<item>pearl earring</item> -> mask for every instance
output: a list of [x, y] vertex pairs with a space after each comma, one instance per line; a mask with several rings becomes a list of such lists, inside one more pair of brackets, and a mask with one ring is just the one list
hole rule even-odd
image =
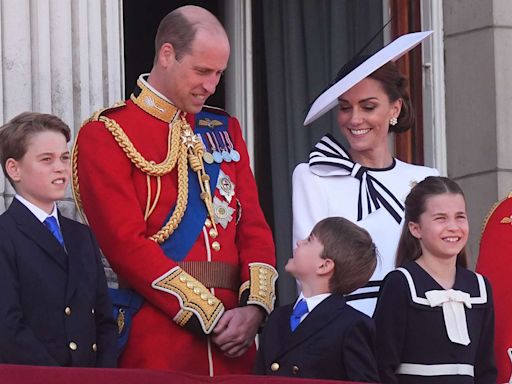
[[392, 117], [389, 122], [390, 125], [395, 126], [398, 122], [398, 121], [396, 117]]

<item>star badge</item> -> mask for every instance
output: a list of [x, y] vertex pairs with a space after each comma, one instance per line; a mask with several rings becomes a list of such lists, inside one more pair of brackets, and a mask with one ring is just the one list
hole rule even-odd
[[197, 143], [199, 139], [198, 139], [197, 135], [194, 134], [191, 129], [185, 129], [182, 133], [181, 137], [182, 139], [183, 144], [185, 144], [188, 148], [193, 147], [195, 143]]
[[231, 220], [233, 219], [233, 214], [235, 210], [229, 206], [227, 202], [221, 200], [215, 196], [213, 201], [214, 211], [214, 220], [216, 224], [220, 224], [225, 230]]
[[228, 202], [229, 203], [230, 203], [235, 192], [235, 186], [234, 184], [228, 176], [221, 170], [219, 172], [219, 176], [218, 176], [216, 188], [218, 189], [220, 194], [225, 197]]

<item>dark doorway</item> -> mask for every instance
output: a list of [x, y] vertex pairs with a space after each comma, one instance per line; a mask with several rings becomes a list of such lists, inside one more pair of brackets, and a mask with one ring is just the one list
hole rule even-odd
[[[125, 83], [125, 97], [129, 98], [134, 88], [137, 79], [140, 74], [149, 72], [151, 70], [155, 53], [154, 40], [158, 26], [162, 18], [174, 9], [184, 5], [196, 5], [207, 9], [218, 17], [220, 21], [224, 24], [223, 15], [224, 14], [223, 3], [221, 0], [199, 0], [195, 1], [191, 0], [186, 1], [182, 0], [154, 0], [145, 2], [129, 0], [123, 2], [124, 34]], [[207, 104], [216, 106], [222, 108], [225, 106], [225, 91], [224, 82], [222, 79], [217, 88], [216, 93], [209, 98]]]

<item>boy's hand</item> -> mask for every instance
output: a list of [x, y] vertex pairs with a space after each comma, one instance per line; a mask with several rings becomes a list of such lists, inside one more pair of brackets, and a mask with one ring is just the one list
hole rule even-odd
[[254, 305], [249, 305], [244, 307], [239, 307], [226, 311], [214, 329], [212, 339], [215, 344], [223, 351], [226, 356], [233, 358], [241, 356], [252, 345], [259, 327], [265, 317], [263, 311]]

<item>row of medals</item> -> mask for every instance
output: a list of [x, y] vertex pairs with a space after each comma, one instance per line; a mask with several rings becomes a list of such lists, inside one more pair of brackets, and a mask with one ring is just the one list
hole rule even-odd
[[198, 133], [198, 135], [201, 139], [205, 150], [203, 154], [203, 160], [209, 164], [227, 162], [238, 162], [240, 159], [240, 154], [234, 147], [227, 131], [219, 131], [208, 132], [203, 135]]

